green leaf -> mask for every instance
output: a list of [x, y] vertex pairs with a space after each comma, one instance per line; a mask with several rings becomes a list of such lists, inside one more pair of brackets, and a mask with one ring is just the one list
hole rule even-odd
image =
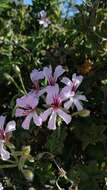
[[64, 141], [66, 137], [67, 133], [66, 134], [66, 129], [62, 128], [61, 127], [60, 133], [60, 135], [57, 127], [57, 130], [56, 130], [49, 136], [48, 141], [46, 145], [47, 148], [49, 152], [53, 153], [54, 154], [61, 154], [62, 151], [64, 146]]
[[10, 7], [9, 2], [9, 0], [0, 0], [0, 9], [10, 8], [8, 7]]

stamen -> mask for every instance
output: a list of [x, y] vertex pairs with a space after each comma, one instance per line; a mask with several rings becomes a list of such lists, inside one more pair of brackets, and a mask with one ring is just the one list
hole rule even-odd
[[0, 129], [0, 140], [5, 140], [6, 136], [4, 129]]
[[58, 95], [57, 95], [53, 97], [53, 104], [52, 105], [54, 109], [58, 109], [61, 105], [61, 97]]
[[33, 89], [37, 92], [38, 92], [40, 88], [39, 83], [38, 81], [35, 81], [33, 85]]
[[56, 82], [56, 81], [55, 77], [51, 76], [49, 78], [48, 76], [48, 81], [49, 85], [54, 86]]
[[73, 83], [73, 86], [71, 86], [71, 91], [76, 92], [77, 88], [77, 85], [75, 80]]

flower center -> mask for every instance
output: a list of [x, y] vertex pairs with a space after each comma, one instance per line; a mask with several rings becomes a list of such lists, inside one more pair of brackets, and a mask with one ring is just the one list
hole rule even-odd
[[0, 140], [5, 140], [6, 136], [4, 129], [0, 129]]
[[56, 82], [56, 81], [55, 77], [51, 76], [50, 77], [49, 75], [48, 80], [49, 85], [54, 86]]
[[76, 92], [77, 88], [77, 85], [75, 80], [71, 86], [71, 91]]
[[53, 97], [53, 101], [52, 106], [54, 109], [58, 109], [61, 105], [62, 101], [61, 102], [61, 97], [58, 95], [57, 95]]
[[37, 92], [38, 92], [40, 88], [39, 83], [38, 81], [35, 81], [33, 85], [33, 89]]

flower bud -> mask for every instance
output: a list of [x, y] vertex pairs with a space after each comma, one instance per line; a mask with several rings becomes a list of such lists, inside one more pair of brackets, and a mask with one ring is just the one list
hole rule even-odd
[[4, 77], [9, 81], [13, 82], [14, 80], [8, 73], [4, 73]]
[[25, 170], [23, 170], [23, 174], [26, 180], [31, 181], [33, 181], [34, 175], [32, 171], [27, 169]]
[[13, 65], [13, 68], [17, 75], [18, 73], [18, 76], [21, 72], [20, 73], [20, 69], [17, 65]]
[[82, 109], [84, 110], [78, 112], [78, 115], [81, 117], [88, 117], [90, 115], [90, 111], [86, 109]]
[[27, 190], [37, 190], [33, 187], [31, 187]]
[[13, 77], [11, 77], [8, 73], [4, 73], [4, 77], [10, 82], [14, 84], [17, 89], [22, 93], [24, 94], [24, 92], [23, 92], [15, 81]]

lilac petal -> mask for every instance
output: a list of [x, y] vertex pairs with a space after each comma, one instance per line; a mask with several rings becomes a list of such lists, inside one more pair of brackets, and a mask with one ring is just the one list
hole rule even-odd
[[36, 107], [38, 103], [39, 99], [39, 97], [45, 93], [46, 92], [46, 88], [44, 88], [38, 91], [37, 89], [37, 91], [34, 89], [33, 89], [27, 94], [33, 96], [34, 96], [35, 99], [33, 100], [35, 101], [36, 98], [36, 102], [37, 102], [35, 106]]
[[54, 76], [56, 79], [60, 77], [65, 71], [61, 65], [58, 65], [55, 69]]
[[8, 122], [5, 129], [5, 133], [8, 133], [13, 131], [16, 130], [16, 122], [15, 121], [11, 121], [9, 122]]
[[38, 16], [42, 17], [46, 17], [47, 14], [45, 10], [41, 10], [38, 14]]
[[72, 79], [73, 81], [78, 80], [82, 82], [83, 78], [83, 76], [81, 75], [77, 76], [75, 72], [72, 76]]
[[88, 101], [85, 95], [76, 95], [77, 99], [85, 101]]
[[31, 89], [31, 91], [27, 93], [29, 94], [27, 95], [33, 96], [38, 99], [39, 98], [38, 91], [34, 90], [36, 89]]
[[63, 83], [67, 85], [67, 86], [71, 86], [72, 82], [71, 81], [68, 77], [63, 77], [61, 81]]
[[32, 118], [32, 114], [29, 114], [24, 120], [22, 124], [22, 126], [23, 128], [28, 130], [29, 128], [30, 122]]
[[50, 66], [48, 67], [44, 67], [43, 71], [44, 75], [48, 81], [48, 78], [52, 76], [52, 67]]
[[32, 107], [30, 108], [35, 108], [35, 105], [36, 107], [38, 103], [38, 99], [36, 98], [36, 94], [34, 97], [34, 94], [28, 94], [22, 97], [17, 99], [16, 102], [17, 106], [22, 107], [20, 108]]
[[49, 119], [48, 124], [48, 128], [52, 130], [55, 130], [56, 128], [56, 115], [57, 117], [56, 112], [53, 111]]
[[29, 95], [27, 99], [26, 105], [30, 106], [33, 110], [38, 104], [38, 99], [35, 95], [34, 97], [34, 93], [33, 95]]
[[19, 117], [24, 116], [24, 110], [19, 108], [17, 108], [15, 114], [16, 117]]
[[36, 112], [34, 112], [33, 115], [33, 120], [35, 124], [35, 125], [40, 126], [42, 125], [42, 121], [41, 117], [36, 114]]
[[33, 71], [31, 72], [30, 77], [33, 83], [36, 81], [37, 81], [44, 78], [43, 71], [38, 71], [37, 69], [33, 69], [35, 70], [31, 70]]
[[49, 24], [48, 24], [45, 20], [43, 24], [44, 28], [47, 28]]
[[55, 84], [55, 86], [48, 86], [47, 89], [47, 93], [46, 102], [49, 106], [53, 101], [53, 97], [57, 96], [59, 93], [59, 88], [58, 84]]
[[58, 111], [57, 112], [60, 117], [64, 120], [66, 124], [69, 124], [71, 121], [71, 116], [63, 111], [64, 110], [58, 109]]
[[52, 108], [50, 108], [48, 109], [42, 113], [41, 113], [40, 117], [42, 118], [42, 121], [46, 121], [50, 114], [51, 114], [52, 110]]
[[44, 25], [44, 20], [40, 19], [38, 19], [40, 25]]
[[75, 98], [73, 102], [77, 109], [79, 111], [83, 110], [82, 102]]
[[39, 90], [38, 95], [39, 96], [43, 95], [46, 91], [46, 88], [42, 88], [44, 89]]
[[3, 129], [6, 117], [1, 115], [0, 118], [0, 129]]
[[44, 28], [47, 28], [49, 24], [48, 21], [44, 20], [43, 22], [42, 20]]
[[2, 160], [8, 160], [10, 157], [10, 153], [4, 149], [4, 143], [0, 143], [0, 153]]
[[51, 20], [50, 22], [49, 18], [45, 18], [45, 21], [48, 25], [51, 24]]
[[71, 99], [67, 101], [64, 103], [64, 108], [68, 109], [67, 110], [72, 106], [73, 102], [73, 100]]
[[[66, 86], [61, 90], [61, 93], [63, 97], [64, 100], [69, 99], [67, 98], [71, 97], [72, 94], [71, 89], [70, 87]], [[73, 94], [74, 96], [74, 93]]]
[[18, 106], [23, 108], [23, 106], [24, 108], [26, 104], [26, 100], [27, 96], [25, 95], [26, 96], [22, 96], [22, 97], [17, 99], [16, 102], [16, 103]]
[[78, 88], [81, 83], [83, 79], [83, 76], [82, 75], [76, 76], [76, 74], [75, 72], [72, 76], [72, 81], [76, 83], [77, 87]]

